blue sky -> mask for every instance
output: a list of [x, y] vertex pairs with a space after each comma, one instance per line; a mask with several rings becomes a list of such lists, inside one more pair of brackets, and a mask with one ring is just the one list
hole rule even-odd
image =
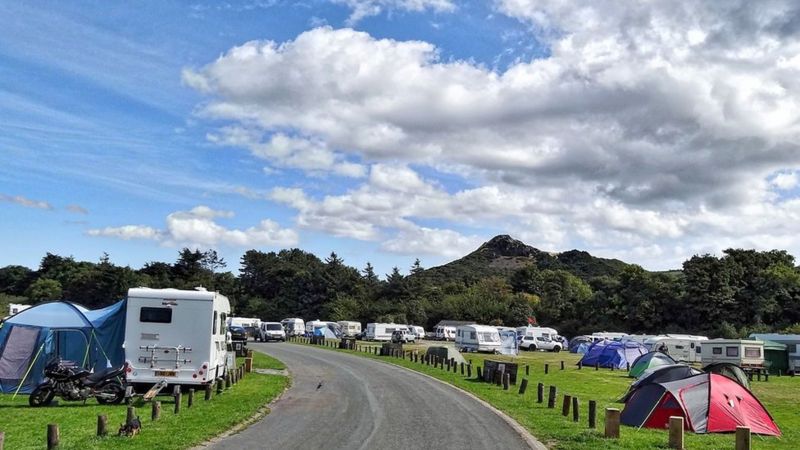
[[[746, 67], [738, 57], [708, 62], [708, 54], [746, 55], [750, 43], [774, 38], [790, 45], [797, 36], [772, 36], [768, 19], [786, 14], [780, 7], [761, 16], [745, 8], [726, 10], [687, 4], [673, 10], [649, 3], [627, 10], [590, 2], [458, 2], [446, 0], [315, 1], [159, 2], [140, 4], [97, 2], [7, 2], [0, 4], [0, 262], [35, 267], [46, 251], [95, 261], [106, 251], [116, 263], [138, 267], [150, 260], [172, 261], [182, 245], [217, 249], [236, 271], [238, 258], [249, 247], [267, 251], [296, 246], [323, 256], [334, 250], [358, 268], [370, 260], [382, 274], [396, 265], [405, 271], [418, 256], [428, 268], [461, 256], [496, 234], [510, 234], [544, 250], [582, 249], [660, 269], [674, 267], [694, 253], [715, 252], [730, 246], [800, 249], [796, 230], [785, 223], [798, 215], [795, 85], [786, 81], [797, 70], [781, 47], [759, 54], [759, 67]], [[736, 13], [753, 20], [739, 41], [714, 39], [714, 33], [738, 24]]]

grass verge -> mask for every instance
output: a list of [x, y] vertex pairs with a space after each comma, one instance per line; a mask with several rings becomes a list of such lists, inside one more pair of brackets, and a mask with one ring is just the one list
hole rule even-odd
[[[150, 421], [150, 404], [141, 405], [136, 410], [143, 423], [141, 434], [131, 438], [117, 437], [116, 430], [125, 421], [126, 411], [125, 405], [102, 406], [91, 400], [84, 404], [76, 402], [62, 402], [57, 406], [38, 408], [29, 408], [27, 396], [18, 396], [13, 400], [11, 395], [0, 395], [0, 431], [5, 432], [5, 449], [40, 449], [46, 447], [46, 425], [52, 423], [59, 423], [61, 436], [61, 449], [134, 449], [149, 450], [153, 449], [180, 450], [199, 444], [231, 428], [250, 417], [281, 393], [289, 383], [288, 377], [250, 373], [229, 390], [209, 401], [203, 400], [203, 392], [196, 393], [193, 408], [187, 408], [188, 396], [184, 394], [179, 416], [174, 414], [174, 401], [171, 396], [157, 397], [162, 403], [161, 418], [157, 421]], [[99, 414], [106, 414], [108, 419], [109, 437], [96, 438], [96, 421]], [[281, 362], [255, 351], [255, 360], [266, 366], [282, 366]]]
[[[437, 368], [401, 359], [336, 349], [341, 352], [353, 353], [363, 357], [377, 359], [425, 373], [472, 393], [509, 415], [550, 448], [576, 450], [592, 450], [597, 448], [638, 450], [667, 448], [667, 431], [634, 428], [622, 426], [620, 440], [605, 439], [602, 435], [605, 407], [621, 408], [625, 405], [615, 402], [626, 390], [632, 380], [625, 371], [595, 370], [591, 368], [577, 369], [578, 355], [565, 353], [526, 352], [515, 358], [504, 356], [463, 354], [473, 365], [483, 367], [485, 359], [512, 361], [520, 365], [518, 379], [527, 378], [529, 383], [527, 391], [523, 396], [518, 394], [518, 386], [513, 386], [507, 391], [492, 384], [475, 381], [475, 372], [472, 379]], [[800, 377], [771, 377], [769, 382], [752, 382], [752, 389], [779, 425], [784, 435], [780, 438], [752, 436], [752, 448], [768, 450], [792, 450], [800, 448], [800, 415], [796, 412], [800, 401]], [[734, 436], [730, 434], [695, 434], [686, 432], [685, 448], [711, 450], [734, 447]], [[574, 423], [571, 416], [561, 416], [562, 394], [577, 396], [580, 402], [580, 421]], [[589, 429], [587, 423], [588, 400], [597, 401], [597, 429]], [[547, 391], [550, 384], [558, 387], [558, 396], [555, 409], [547, 409]], [[536, 387], [541, 381], [545, 386], [545, 398], [542, 404], [536, 402]], [[421, 349], [421, 346], [405, 346], [407, 350]], [[530, 375], [525, 377], [525, 365], [529, 366]], [[544, 373], [544, 365], [549, 364], [549, 374]], [[566, 368], [560, 371], [561, 360]]]

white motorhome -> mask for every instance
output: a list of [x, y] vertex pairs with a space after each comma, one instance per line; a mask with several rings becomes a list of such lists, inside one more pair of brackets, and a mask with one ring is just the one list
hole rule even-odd
[[343, 336], [350, 337], [356, 336], [357, 334], [361, 333], [361, 323], [354, 321], [339, 321], [337, 322], [341, 327]]
[[260, 328], [261, 320], [257, 318], [249, 318], [233, 317], [229, 317], [226, 324], [228, 327], [233, 326], [247, 327]]
[[704, 341], [701, 347], [701, 362], [703, 366], [713, 363], [720, 362], [726, 362], [735, 364], [744, 367], [762, 367], [764, 363], [764, 341], [754, 340], [726, 339], [712, 339]]
[[602, 332], [598, 332], [592, 333], [591, 338], [595, 341], [603, 340], [620, 341], [629, 335], [627, 333], [617, 332], [608, 332], [604, 331]]
[[655, 335], [647, 335], [641, 334], [643, 335], [627, 335], [620, 339], [620, 340], [624, 342], [629, 341], [637, 342], [643, 345], [644, 345], [646, 340], [656, 337]]
[[202, 385], [212, 383], [217, 378], [225, 375], [227, 356], [226, 337], [226, 320], [230, 312], [229, 300], [223, 295], [200, 288], [192, 290], [134, 288], [128, 291], [127, 302], [125, 339], [124, 344], [126, 361], [128, 365], [127, 381], [136, 387], [148, 387], [161, 382], [171, 385]]
[[685, 335], [675, 334], [666, 334], [652, 337], [646, 340], [643, 344], [648, 351], [660, 351], [667, 354], [677, 361], [690, 362], [699, 362], [701, 359], [701, 344], [709, 339], [704, 336]]
[[365, 339], [371, 341], [387, 341], [391, 340], [393, 332], [397, 330], [403, 330], [408, 331], [408, 327], [406, 325], [390, 323], [368, 323], [366, 332]]
[[9, 316], [12, 316], [19, 313], [20, 312], [31, 307], [31, 305], [10, 303], [9, 306]]
[[499, 333], [496, 327], [484, 325], [460, 325], [456, 331], [455, 342], [456, 346], [460, 351], [489, 352], [496, 353], [500, 351], [501, 347], [501, 341]]
[[548, 327], [540, 327], [526, 326], [524, 327], [519, 327], [516, 329], [518, 340], [523, 340], [527, 336], [536, 338], [540, 337], [553, 340], [557, 340], [558, 336], [558, 332], [556, 329]]
[[426, 332], [425, 332], [423, 327], [414, 325], [409, 325], [408, 327], [411, 332], [415, 335], [417, 340], [424, 339], [426, 336]]
[[302, 336], [305, 331], [305, 323], [302, 319], [298, 318], [287, 318], [280, 321], [286, 332], [287, 336]]

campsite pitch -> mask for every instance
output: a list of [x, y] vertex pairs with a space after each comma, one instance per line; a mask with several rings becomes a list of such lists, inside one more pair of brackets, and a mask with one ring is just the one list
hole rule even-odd
[[[195, 393], [193, 408], [187, 408], [187, 395], [183, 395], [180, 415], [173, 414], [174, 404], [173, 398], [169, 396], [156, 398], [162, 402], [161, 418], [155, 422], [150, 420], [150, 404], [138, 405], [137, 412], [142, 422], [141, 433], [131, 438], [116, 436], [117, 427], [125, 421], [126, 405], [99, 405], [91, 400], [85, 404], [64, 401], [57, 406], [38, 408], [29, 408], [27, 396], [19, 396], [12, 400], [11, 395], [0, 395], [0, 431], [5, 432], [5, 448], [17, 450], [46, 448], [46, 424], [55, 423], [60, 426], [61, 442], [60, 449], [140, 449], [144, 450], [157, 449], [181, 450], [199, 444], [229, 429], [252, 416], [284, 390], [290, 381], [284, 376], [250, 373], [236, 385], [220, 396], [214, 395], [212, 401], [203, 401], [203, 391]], [[284, 368], [283, 364], [273, 358], [256, 352], [254, 356], [254, 367], [280, 369]], [[97, 416], [101, 414], [108, 414], [109, 437], [100, 438], [95, 437]]]
[[[527, 392], [523, 395], [517, 394], [517, 385], [506, 391], [501, 387], [478, 381], [457, 374], [406, 360], [389, 357], [381, 357], [362, 352], [357, 354], [402, 366], [439, 378], [476, 395], [511, 416], [549, 447], [559, 449], [593, 450], [599, 448], [626, 449], [637, 450], [667, 447], [668, 432], [622, 426], [620, 440], [603, 439], [603, 422], [605, 407], [621, 408], [625, 405], [616, 402], [626, 391], [632, 379], [627, 377], [627, 371], [587, 368], [577, 369], [578, 355], [567, 353], [523, 352], [513, 361], [519, 364], [518, 380], [528, 378]], [[769, 382], [752, 382], [752, 390], [774, 418], [783, 433], [781, 438], [752, 436], [752, 449], [797, 449], [800, 442], [800, 417], [797, 413], [797, 406], [800, 402], [800, 378], [785, 377], [770, 377]], [[710, 434], [700, 435], [686, 432], [685, 448], [713, 450], [734, 447], [734, 436], [730, 434]], [[563, 394], [579, 397], [581, 419], [576, 423], [560, 414]], [[483, 367], [485, 359], [512, 361], [512, 357], [478, 354], [464, 354], [474, 365]], [[587, 408], [589, 400], [597, 401], [597, 429], [592, 430], [587, 427]], [[547, 390], [550, 385], [558, 386], [558, 398], [554, 409], [547, 409]], [[536, 386], [540, 381], [545, 384], [545, 401], [540, 405], [536, 400]], [[403, 346], [407, 350], [424, 349], [427, 345], [438, 345], [434, 342], [422, 341], [426, 344]], [[549, 364], [549, 374], [544, 374], [544, 364]], [[525, 364], [529, 365], [530, 375], [525, 375]], [[565, 370], [560, 370], [560, 361], [565, 362]]]

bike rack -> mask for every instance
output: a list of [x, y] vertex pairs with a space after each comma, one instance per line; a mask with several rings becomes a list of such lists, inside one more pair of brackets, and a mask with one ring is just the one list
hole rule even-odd
[[149, 363], [151, 368], [155, 367], [159, 360], [158, 356], [156, 356], [156, 351], [163, 351], [168, 354], [170, 351], [174, 351], [175, 357], [174, 361], [176, 370], [180, 367], [180, 364], [187, 364], [193, 361], [190, 359], [185, 359], [181, 360], [179, 355], [192, 352], [192, 348], [181, 346], [181, 345], [173, 347], [167, 346], [157, 346], [159, 345], [152, 346], [148, 345], [146, 346], [140, 346], [138, 349], [150, 352], [150, 356], [139, 356], [138, 361], [142, 363]]

